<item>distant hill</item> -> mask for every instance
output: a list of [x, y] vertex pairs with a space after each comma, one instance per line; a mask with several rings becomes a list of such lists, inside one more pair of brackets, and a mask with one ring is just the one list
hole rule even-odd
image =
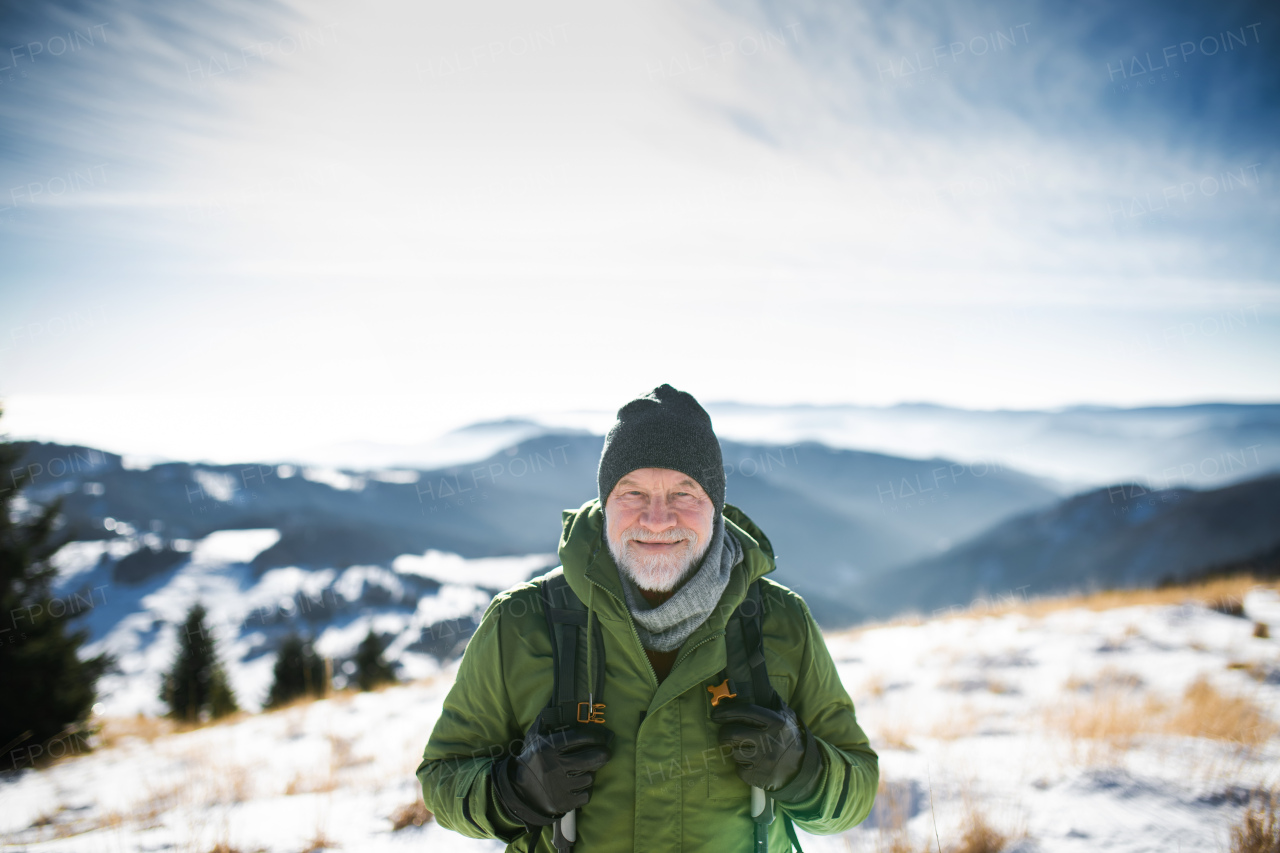
[[1060, 496], [1049, 482], [1017, 472], [985, 465], [967, 466], [941, 459], [914, 460], [874, 453], [835, 449], [811, 442], [780, 448], [723, 442], [729, 500], [746, 510], [770, 537], [778, 557], [777, 579], [804, 595], [819, 622], [832, 627], [863, 619], [863, 605], [852, 596], [856, 580], [923, 556], [935, 554], [1011, 515], [1056, 503]]
[[971, 603], [976, 598], [1016, 594], [1029, 596], [1105, 588], [1152, 586], [1164, 580], [1183, 580], [1203, 574], [1207, 568], [1241, 562], [1280, 546], [1280, 476], [1272, 475], [1216, 490], [1175, 489], [1152, 492], [1134, 484], [1117, 485], [1075, 496], [1052, 507], [1013, 518], [947, 552], [867, 579], [858, 586], [858, 598], [874, 616], [885, 616], [911, 609], [922, 611]]
[[1280, 405], [1216, 403], [1134, 408], [1075, 406], [1052, 411], [968, 410], [929, 404], [904, 404], [886, 407], [850, 406], [764, 406], [727, 403], [707, 406], [721, 438], [749, 442], [785, 443], [810, 440], [832, 447], [868, 450], [909, 458], [941, 457], [968, 463], [986, 461], [1063, 482], [1073, 492], [1114, 483], [1135, 481], [1149, 489], [1220, 487], [1280, 470]]
[[[562, 509], [576, 507], [594, 495], [602, 437], [579, 433], [540, 434], [472, 463], [431, 470], [349, 471], [288, 465], [163, 463], [144, 468], [128, 467], [120, 456], [82, 447], [28, 442], [26, 462], [37, 474], [25, 497], [38, 503], [62, 496], [70, 538], [83, 541], [146, 537], [154, 552], [132, 556], [115, 567], [113, 580], [138, 584], [179, 564], [172, 542], [201, 539], [219, 530], [275, 529], [281, 537], [251, 561], [257, 573], [287, 566], [313, 570], [361, 565], [389, 566], [397, 556], [436, 550], [473, 558], [555, 553]], [[778, 579], [808, 596], [816, 616], [826, 625], [847, 624], [863, 616], [840, 591], [862, 575], [937, 552], [1009, 516], [1051, 504], [1060, 497], [1053, 483], [989, 465], [963, 465], [943, 459], [919, 460], [830, 448], [811, 442], [786, 447], [723, 442], [728, 499], [746, 511], [769, 535], [779, 556]]]
[[[705, 402], [721, 441], [756, 446], [788, 446], [812, 441], [831, 448], [869, 452], [916, 460], [945, 459], [967, 464], [988, 463], [1061, 482], [1064, 495], [1119, 482], [1137, 482], [1150, 489], [1220, 487], [1280, 470], [1280, 405], [1223, 403], [1139, 407], [1075, 406], [1052, 410], [970, 410], [924, 403], [883, 406], [831, 405], [762, 405], [727, 402]], [[539, 436], [572, 433], [602, 435], [615, 418], [612, 411], [578, 411], [474, 424], [416, 444], [353, 442], [298, 449], [290, 458], [270, 460], [361, 470], [397, 467], [430, 470], [483, 458]]]

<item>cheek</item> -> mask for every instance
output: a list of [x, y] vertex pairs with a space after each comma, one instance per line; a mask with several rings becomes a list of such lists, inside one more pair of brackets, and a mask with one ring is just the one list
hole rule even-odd
[[611, 539], [616, 540], [620, 534], [634, 524], [638, 514], [619, 507], [613, 507], [606, 511], [606, 534]]
[[680, 520], [680, 526], [694, 530], [698, 535], [700, 543], [706, 541], [710, 538], [713, 529], [712, 518], [712, 513], [691, 512], [684, 515]]

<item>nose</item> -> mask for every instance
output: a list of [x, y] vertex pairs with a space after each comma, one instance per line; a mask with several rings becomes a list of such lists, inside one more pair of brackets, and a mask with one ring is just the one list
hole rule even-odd
[[652, 498], [641, 514], [640, 519], [641, 524], [646, 528], [653, 531], [660, 531], [676, 526], [676, 519], [674, 511], [663, 495], [659, 493]]

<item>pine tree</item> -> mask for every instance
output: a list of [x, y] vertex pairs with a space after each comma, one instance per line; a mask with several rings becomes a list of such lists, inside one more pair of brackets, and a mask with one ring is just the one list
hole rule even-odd
[[322, 697], [327, 693], [328, 679], [326, 662], [315, 652], [312, 643], [292, 632], [282, 641], [273, 673], [273, 683], [265, 706], [269, 708], [278, 707], [302, 696]]
[[234, 695], [217, 655], [216, 640], [205, 623], [208, 610], [198, 601], [190, 610], [178, 635], [178, 649], [170, 670], [163, 680], [161, 698], [169, 708], [169, 717], [196, 723], [204, 718], [205, 714], [213, 718], [224, 716], [238, 710]]
[[355, 658], [357, 684], [361, 690], [367, 691], [382, 683], [397, 681], [392, 665], [388, 664], [383, 656], [383, 645], [371, 628], [358, 648]]
[[62, 500], [27, 511], [23, 501], [15, 501], [30, 479], [27, 470], [17, 466], [24, 450], [10, 441], [0, 441], [0, 470], [9, 482], [0, 482], [0, 753], [5, 769], [41, 764], [43, 759], [86, 747], [87, 721], [96, 698], [96, 681], [113, 661], [106, 654], [82, 660], [79, 651], [88, 638], [87, 630], [68, 631], [70, 613], [82, 610], [52, 596], [51, 585], [58, 572], [47, 561], [65, 542], [53, 538]]

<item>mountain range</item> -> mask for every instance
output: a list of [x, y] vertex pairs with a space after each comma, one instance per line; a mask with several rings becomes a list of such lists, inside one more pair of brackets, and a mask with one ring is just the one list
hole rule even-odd
[[[177, 625], [194, 599], [206, 600], [232, 673], [249, 694], [263, 693], [277, 642], [291, 629], [306, 632], [342, 668], [367, 630], [378, 632], [404, 673], [422, 675], [459, 653], [492, 593], [555, 566], [560, 513], [593, 497], [602, 437], [568, 423], [557, 429], [524, 421], [477, 425], [452, 443], [486, 455], [433, 468], [344, 469], [296, 463], [146, 463], [91, 447], [22, 442], [29, 483], [13, 505], [19, 513], [60, 498], [63, 510], [59, 595], [95, 602], [84, 618], [96, 649], [110, 651], [126, 663], [108, 681], [123, 708], [151, 708]], [[1280, 430], [1272, 421], [1274, 406], [1173, 409], [1165, 422], [1145, 409], [1126, 425], [1116, 413], [1100, 414], [1099, 456], [1114, 452], [1121, 432], [1147, 436], [1146, 462], [1250, 440], [1246, 448], [1221, 454], [1232, 478], [1215, 489], [1129, 480], [1076, 490], [1069, 479], [1029, 474], [1001, 462], [947, 457], [915, 458], [836, 446], [802, 438], [786, 443], [722, 439], [729, 502], [743, 508], [769, 535], [779, 559], [775, 579], [802, 593], [825, 629], [901, 613], [964, 606], [984, 596], [1051, 594], [1080, 589], [1154, 584], [1274, 550], [1280, 543], [1280, 476], [1271, 470]], [[748, 433], [745, 414], [729, 432]], [[1078, 426], [1088, 420], [1077, 411], [1065, 419]], [[17, 470], [0, 474], [11, 488]], [[788, 436], [775, 411], [770, 422]]]
[[856, 595], [870, 616], [887, 616], [907, 610], [927, 611], [1015, 597], [1040, 596], [1112, 588], [1141, 587], [1191, 579], [1214, 567], [1243, 562], [1274, 551], [1280, 543], [1280, 476], [1270, 475], [1215, 490], [1171, 489], [1152, 493], [1138, 484], [1121, 484], [1071, 497], [1054, 506], [1020, 515], [946, 552], [864, 579]]
[[[26, 463], [36, 475], [24, 496], [38, 504], [61, 496], [69, 539], [87, 541], [146, 536], [148, 542], [113, 564], [112, 581], [134, 585], [175, 567], [185, 558], [174, 542], [196, 541], [218, 530], [274, 529], [280, 538], [252, 558], [257, 573], [284, 567], [344, 569], [356, 565], [391, 566], [396, 557], [437, 550], [471, 559], [555, 553], [561, 512], [594, 496], [602, 437], [576, 433], [541, 434], [471, 464], [424, 471], [394, 470], [359, 473], [288, 465], [163, 463], [144, 468], [129, 467], [122, 457], [89, 448], [37, 443], [26, 444]], [[965, 465], [942, 459], [918, 460], [827, 447], [811, 442], [781, 447], [723, 441], [728, 500], [745, 509], [769, 535], [779, 559], [779, 579], [814, 597], [814, 614], [827, 625], [846, 624], [862, 616], [835, 594], [862, 576], [935, 553], [1021, 511], [1053, 504], [1060, 496], [1056, 483], [991, 465]]]
[[[842, 405], [757, 405], [713, 402], [706, 405], [721, 439], [745, 444], [786, 445], [810, 441], [834, 448], [868, 451], [914, 459], [944, 458], [966, 464], [993, 464], [1060, 481], [1065, 492], [1124, 482], [1138, 482], [1149, 488], [1220, 486], [1280, 469], [1280, 405], [1212, 403], [1132, 408], [1077, 406], [1054, 410], [971, 410], [921, 403], [882, 407]], [[602, 436], [613, 420], [613, 413], [588, 411], [534, 415], [469, 426], [411, 446], [361, 442], [299, 449], [286, 462], [342, 468], [371, 469], [405, 466], [425, 470], [480, 459], [541, 434], [573, 431]]]

